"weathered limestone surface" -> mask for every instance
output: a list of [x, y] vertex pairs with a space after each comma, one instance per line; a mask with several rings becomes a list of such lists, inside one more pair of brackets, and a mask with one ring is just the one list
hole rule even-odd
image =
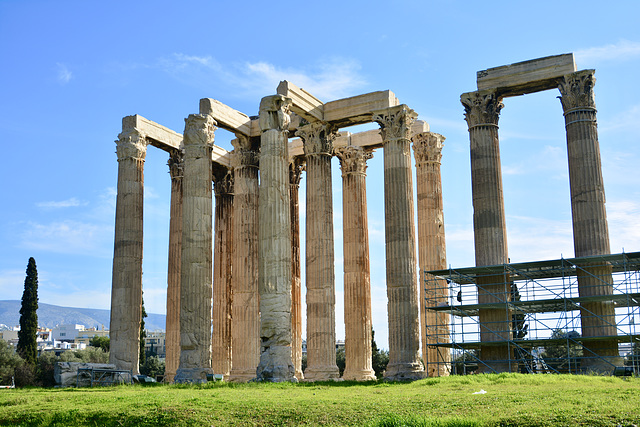
[[297, 381], [292, 360], [291, 337], [291, 231], [288, 141], [287, 136], [288, 131], [290, 99], [280, 95], [262, 98], [260, 105], [261, 151], [260, 157], [261, 177], [259, 192], [260, 201], [258, 209], [260, 221], [258, 236], [258, 251], [259, 257], [258, 280], [260, 299], [260, 333], [261, 345], [260, 360], [256, 372], [259, 381]]
[[336, 136], [335, 129], [325, 123], [317, 122], [301, 127], [296, 134], [303, 139], [306, 162], [307, 189], [306, 208], [306, 282], [307, 294], [306, 298], [307, 308], [307, 368], [304, 373], [306, 381], [319, 381], [339, 378], [339, 371], [336, 364], [335, 345], [335, 286], [332, 193], [331, 168], [332, 143]]
[[170, 170], [171, 180], [170, 220], [168, 265], [167, 296], [166, 336], [165, 345], [166, 349], [165, 364], [165, 382], [172, 383], [179, 365], [180, 349], [180, 285], [182, 229], [182, 193], [183, 159], [181, 151], [176, 150], [171, 153], [168, 164]]
[[426, 375], [419, 359], [419, 313], [416, 272], [415, 231], [410, 145], [410, 131], [417, 114], [405, 105], [374, 112], [373, 120], [380, 124], [384, 150], [385, 213], [386, 270], [388, 305], [389, 339], [389, 362], [384, 378], [391, 380], [413, 380], [422, 378]]
[[[472, 192], [474, 212], [474, 233], [476, 266], [504, 264], [508, 262], [507, 242], [499, 149], [498, 130], [499, 113], [503, 105], [495, 91], [488, 90], [463, 94], [461, 98], [470, 135], [471, 157]], [[481, 327], [481, 342], [510, 340], [510, 314], [503, 309], [482, 309], [479, 313], [479, 320]], [[485, 277], [478, 280], [478, 300], [479, 304], [503, 302], [510, 300], [510, 290], [507, 285], [508, 280], [501, 276]], [[481, 358], [488, 366], [482, 364], [480, 370], [503, 372], [510, 369], [508, 361], [511, 358], [507, 344], [503, 346], [482, 346], [481, 351]]]
[[277, 89], [277, 93], [292, 99], [291, 111], [311, 122], [319, 120], [322, 121], [324, 117], [324, 106], [322, 102], [308, 92], [292, 83], [287, 81], [281, 81]]
[[[449, 375], [451, 358], [449, 349], [433, 347], [434, 344], [449, 343], [449, 314], [428, 310], [426, 306], [437, 306], [448, 302], [447, 282], [425, 281], [424, 271], [445, 269], [447, 267], [443, 212], [443, 202], [440, 169], [444, 136], [435, 133], [424, 132], [414, 135], [412, 139], [416, 166], [419, 258], [420, 275], [419, 275], [422, 352], [426, 372], [429, 377]], [[427, 283], [431, 286], [426, 290]]]
[[144, 186], [143, 171], [147, 145], [144, 135], [135, 129], [125, 128], [126, 117], [123, 121], [123, 131], [117, 140], [118, 172], [115, 230], [110, 323], [110, 336], [111, 340], [110, 363], [116, 365], [118, 369], [131, 370], [137, 375], [139, 360], [139, 332], [141, 317], [142, 291], [143, 225], [143, 210]]
[[183, 143], [184, 152], [183, 201], [183, 224], [181, 272], [180, 343], [180, 362], [175, 378], [175, 382], [207, 382], [207, 374], [212, 374], [211, 362], [212, 256], [212, 186], [211, 149], [214, 136], [215, 122], [210, 116], [191, 114], [186, 120]]
[[477, 73], [477, 86], [479, 91], [490, 89], [494, 90], [502, 97], [515, 96], [556, 88], [558, 81], [568, 74], [576, 71], [573, 54], [563, 54], [516, 63], [484, 70]]
[[[594, 70], [585, 70], [575, 73], [569, 74], [559, 83], [560, 98], [564, 112], [566, 127], [575, 257], [610, 254], [608, 226], [606, 216], [604, 188], [598, 138], [595, 102], [593, 88], [595, 83]], [[581, 315], [582, 337], [609, 337], [617, 335], [614, 303], [606, 302], [587, 302], [582, 304]], [[602, 339], [595, 342], [585, 342], [585, 359], [582, 364], [582, 369], [603, 372], [611, 371], [614, 365], [622, 365], [616, 339]], [[578, 288], [580, 296], [608, 295], [613, 293], [611, 271], [610, 267], [596, 267], [581, 265], [582, 270], [578, 275]]]
[[260, 355], [260, 340], [259, 336], [260, 326], [258, 280], [258, 178], [259, 140], [238, 135], [238, 138], [232, 141], [234, 148], [233, 154], [234, 176], [234, 210], [243, 214], [233, 216], [233, 240], [234, 244], [232, 284], [233, 293], [232, 310], [233, 315], [232, 330], [232, 366], [229, 378], [231, 381], [244, 382], [255, 378]]
[[375, 380], [376, 376], [372, 366], [371, 335], [372, 327], [370, 273], [366, 189], [366, 161], [372, 157], [372, 152], [359, 147], [347, 146], [335, 150], [335, 154], [339, 157], [342, 171], [343, 187], [343, 216], [344, 272], [345, 357], [346, 361], [343, 379], [360, 381]]
[[224, 379], [228, 379], [231, 368], [232, 347], [231, 338], [232, 300], [233, 300], [231, 275], [233, 262], [233, 235], [232, 230], [233, 212], [233, 171], [219, 167], [214, 169], [215, 213], [214, 225], [215, 229], [214, 260], [212, 331], [212, 350], [211, 354], [212, 368], [215, 373], [223, 375]]
[[[91, 384], [91, 377], [89, 372], [81, 373], [80, 378], [78, 378], [78, 370], [81, 369], [91, 368], [96, 369], [107, 369], [112, 370], [119, 369], [113, 364], [86, 363], [76, 362], [56, 362], [54, 366], [54, 380], [57, 386], [63, 387], [90, 386]], [[113, 377], [111, 381], [115, 380]]]
[[304, 169], [304, 161], [299, 158], [293, 160], [290, 164], [290, 182], [291, 238], [292, 267], [291, 278], [291, 296], [292, 360], [295, 372], [295, 377], [300, 381], [304, 378], [302, 367], [302, 321], [301, 298], [301, 270], [299, 208], [299, 185], [302, 173]]

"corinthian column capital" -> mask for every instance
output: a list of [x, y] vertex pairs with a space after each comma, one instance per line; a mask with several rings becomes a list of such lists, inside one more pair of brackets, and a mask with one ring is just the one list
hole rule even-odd
[[292, 99], [281, 95], [274, 95], [262, 98], [259, 111], [259, 123], [261, 131], [264, 132], [271, 130], [287, 131], [290, 123], [290, 108], [292, 104]]
[[342, 177], [351, 174], [356, 174], [365, 175], [367, 166], [366, 161], [372, 158], [373, 154], [371, 150], [366, 150], [361, 147], [350, 146], [340, 147], [335, 150], [335, 154], [340, 160], [340, 164], [342, 172]]
[[232, 152], [232, 164], [234, 168], [247, 167], [257, 167], [259, 163], [259, 151], [258, 144], [254, 144], [251, 138], [241, 134], [237, 134], [235, 139], [231, 141], [234, 148]]
[[224, 195], [233, 194], [234, 180], [234, 175], [232, 169], [220, 168], [219, 170], [215, 170], [213, 174], [214, 187], [215, 195], [217, 196]]
[[217, 129], [216, 122], [211, 115], [191, 114], [185, 119], [185, 126], [183, 143], [186, 148], [186, 146], [211, 147], [214, 141], [214, 131]]
[[478, 126], [497, 126], [499, 118], [499, 113], [504, 106], [500, 98], [494, 90], [485, 90], [461, 94], [461, 101], [465, 110], [465, 116], [469, 129]]
[[430, 132], [425, 132], [414, 135], [412, 138], [416, 166], [421, 166], [430, 163], [441, 163], [443, 142], [446, 138], [439, 134]]
[[585, 70], [566, 75], [559, 83], [558, 88], [561, 94], [560, 100], [564, 111], [567, 112], [573, 109], [580, 108], [591, 108], [595, 109], [595, 101], [593, 88], [596, 80], [594, 76], [595, 70]]
[[179, 181], [183, 178], [184, 168], [184, 162], [183, 155], [181, 150], [172, 150], [167, 164], [169, 167], [169, 171], [172, 181]]
[[416, 112], [403, 104], [401, 105], [373, 112], [373, 121], [377, 122], [380, 126], [380, 131], [383, 141], [386, 141], [398, 139], [404, 139], [409, 140], [411, 136], [411, 127], [418, 116]]
[[118, 135], [118, 140], [115, 141], [117, 145], [116, 153], [119, 161], [127, 159], [139, 160], [144, 161], [146, 156], [147, 141], [146, 140], [145, 135], [141, 134], [137, 129], [133, 128], [131, 129], [123, 130], [123, 132]]
[[300, 158], [295, 158], [290, 162], [289, 167], [290, 184], [296, 187], [298, 187], [300, 183], [301, 179], [302, 173], [305, 170], [306, 166], [304, 159]]
[[333, 149], [333, 143], [338, 135], [337, 129], [333, 126], [327, 123], [321, 122], [315, 122], [303, 126], [298, 129], [296, 133], [303, 141], [303, 148], [306, 156], [313, 155], [332, 155]]

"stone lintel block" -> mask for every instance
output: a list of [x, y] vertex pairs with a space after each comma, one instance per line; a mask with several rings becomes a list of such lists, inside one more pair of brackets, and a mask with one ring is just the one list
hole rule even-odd
[[318, 99], [303, 89], [298, 87], [292, 83], [285, 80], [286, 81], [281, 81], [277, 88], [277, 94], [282, 95], [286, 97], [291, 98], [293, 103], [290, 110], [311, 122], [317, 120], [324, 121], [324, 104]]
[[541, 58], [483, 70], [477, 72], [477, 90], [495, 89], [500, 97], [516, 96], [556, 88], [558, 79], [577, 70], [574, 59], [573, 53], [569, 53]]
[[183, 138], [183, 135], [139, 115], [128, 116], [122, 118], [122, 128], [123, 132], [128, 130], [135, 129], [146, 137], [147, 141], [152, 145], [165, 151], [170, 151], [179, 149]]
[[379, 110], [399, 105], [399, 101], [393, 92], [385, 90], [342, 99], [329, 102], [324, 104], [324, 121], [329, 122], [340, 127], [342, 127], [371, 122], [372, 120], [373, 111]]
[[239, 133], [248, 136], [257, 136], [260, 134], [253, 135], [251, 134], [252, 128], [251, 118], [245, 114], [234, 109], [214, 99], [208, 98], [204, 98], [200, 100], [200, 114], [206, 115], [210, 115], [217, 121], [217, 126], [234, 133]]

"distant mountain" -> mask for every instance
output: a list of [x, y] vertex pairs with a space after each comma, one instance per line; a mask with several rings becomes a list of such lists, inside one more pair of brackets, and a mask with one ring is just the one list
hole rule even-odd
[[[88, 328], [94, 327], [99, 329], [104, 325], [105, 329], [109, 329], [110, 317], [110, 310], [83, 308], [64, 307], [42, 303], [40, 303], [37, 312], [39, 326], [43, 327], [52, 328], [58, 325], [69, 324], [81, 324]], [[0, 300], [0, 324], [4, 324], [11, 327], [19, 325], [21, 301], [17, 300]], [[165, 330], [166, 320], [166, 315], [148, 313], [148, 317], [145, 320], [145, 328], [150, 331]]]

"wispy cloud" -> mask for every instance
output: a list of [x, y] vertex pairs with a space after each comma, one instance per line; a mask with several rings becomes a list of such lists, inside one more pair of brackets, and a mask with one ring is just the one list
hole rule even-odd
[[599, 128], [602, 132], [619, 131], [633, 131], [637, 132], [640, 131], [640, 105], [636, 105], [608, 119], [599, 118]]
[[584, 65], [580, 65], [589, 67], [593, 64], [610, 61], [622, 60], [626, 60], [637, 57], [640, 57], [640, 42], [637, 41], [621, 40], [618, 43], [584, 49], [576, 51], [574, 55], [577, 63]]
[[109, 226], [93, 224], [85, 222], [67, 220], [45, 224], [29, 222], [23, 226], [24, 231], [21, 237], [21, 246], [25, 248], [66, 254], [89, 255], [101, 257], [111, 256], [111, 252], [107, 250], [109, 242], [113, 235], [113, 229]]
[[158, 61], [158, 66], [171, 75], [180, 80], [203, 87], [210, 87], [214, 82], [235, 88], [245, 93], [269, 94], [274, 92], [279, 82], [283, 80], [288, 80], [324, 101], [328, 101], [353, 94], [356, 89], [362, 87], [366, 82], [360, 74], [360, 64], [355, 60], [335, 57], [322, 60], [317, 63], [305, 68], [283, 67], [263, 61], [228, 64], [223, 64], [211, 56], [199, 56], [177, 53], [168, 57], [162, 58]]
[[35, 205], [40, 208], [51, 209], [65, 208], [72, 207], [87, 206], [89, 202], [83, 202], [74, 197], [69, 199], [61, 201], [52, 201], [40, 202]]
[[628, 252], [639, 250], [640, 234], [640, 202], [633, 200], [609, 200], [607, 203], [607, 216], [610, 234], [611, 246], [611, 252], [616, 253], [621, 252], [623, 249]]
[[66, 84], [73, 78], [73, 74], [72, 73], [65, 64], [61, 63], [56, 63], [57, 78], [60, 83], [62, 84]]

